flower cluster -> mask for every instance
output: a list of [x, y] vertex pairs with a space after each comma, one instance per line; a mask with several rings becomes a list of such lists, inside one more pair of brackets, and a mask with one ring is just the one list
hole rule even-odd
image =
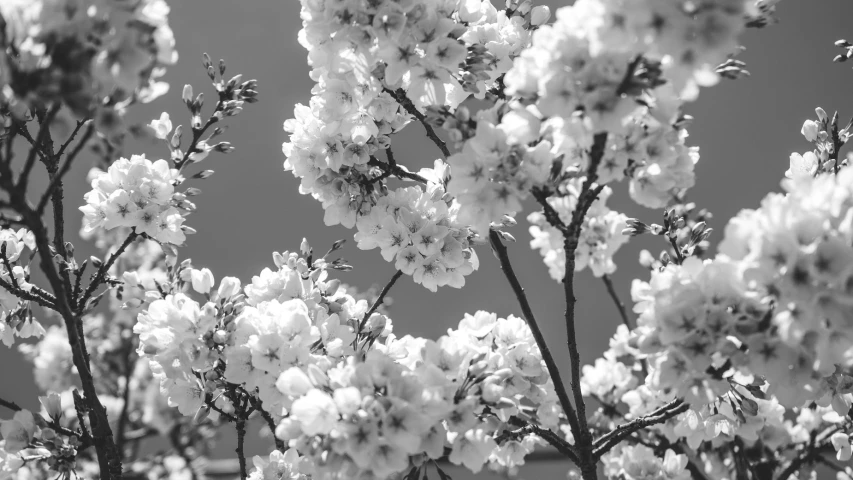
[[106, 132], [114, 128], [116, 117], [130, 101], [148, 102], [168, 91], [168, 84], [157, 80], [165, 73], [164, 67], [177, 61], [174, 36], [168, 24], [169, 6], [162, 0], [145, 0], [128, 5], [107, 0], [11, 0], [0, 5], [0, 13], [5, 21], [4, 51], [0, 56], [0, 83], [3, 87], [0, 101], [21, 117], [26, 117], [28, 109], [54, 102], [61, 102], [76, 118], [93, 117]]
[[482, 235], [487, 234], [490, 223], [499, 221], [504, 214], [512, 215], [522, 209], [521, 203], [528, 195], [532, 187], [542, 185], [549, 177], [552, 157], [550, 142], [538, 141], [540, 134], [540, 122], [534, 113], [524, 109], [506, 111], [500, 106], [478, 112], [475, 135], [464, 143], [461, 151], [447, 159], [454, 177], [448, 184], [448, 191], [460, 203], [458, 221], [469, 226]]
[[782, 183], [788, 193], [767, 195], [759, 209], [743, 211], [728, 224], [717, 258], [703, 262], [690, 257], [681, 265], [672, 264], [652, 274], [650, 283], [635, 281], [632, 292], [640, 318], [637, 331], [640, 350], [652, 355], [650, 381], [654, 388], [674, 390], [699, 406], [729, 391], [731, 370], [763, 377], [769, 382], [768, 393], [774, 395], [783, 406], [794, 406], [823, 397], [827, 391], [820, 383], [839, 368], [849, 369], [853, 339], [849, 313], [849, 280], [853, 263], [853, 233], [848, 222], [853, 208], [853, 170], [845, 168], [836, 175], [800, 176]]
[[389, 337], [385, 343], [367, 352], [362, 361], [351, 357], [321, 371], [296, 368], [287, 371], [279, 380], [280, 391], [294, 399], [289, 414], [278, 427], [276, 435], [289, 441], [314, 461], [314, 478], [338, 478], [367, 473], [381, 479], [411, 469], [412, 457], [440, 458], [449, 450], [449, 460], [477, 473], [487, 461], [506, 468], [523, 464], [524, 457], [537, 443], [535, 436], [507, 436], [500, 425], [512, 416], [527, 417], [547, 428], [559, 426], [557, 399], [537, 347], [524, 321], [515, 317], [499, 319], [493, 314], [478, 312], [461, 320], [458, 329], [435, 341], [406, 336], [401, 338]]
[[690, 472], [686, 470], [688, 460], [685, 454], [676, 454], [672, 449], [667, 449], [663, 458], [658, 457], [651, 448], [643, 445], [624, 445], [616, 448], [607, 453], [602, 459], [606, 477], [614, 479], [618, 478], [628, 480], [687, 480], [691, 478]]
[[84, 215], [84, 234], [102, 227], [107, 230], [119, 227], [133, 228], [137, 234], [144, 235], [159, 242], [180, 245], [185, 241], [184, 215], [192, 209], [192, 205], [184, 199], [182, 194], [174, 192], [178, 177], [178, 171], [170, 168], [168, 162], [164, 160], [150, 161], [143, 155], [134, 155], [129, 159], [121, 158], [113, 163], [106, 172], [97, 172], [92, 175], [91, 190], [85, 195], [86, 205], [80, 208]]
[[[620, 234], [628, 217], [608, 208], [605, 204], [612, 191], [609, 187], [605, 187], [593, 203], [583, 221], [575, 256], [575, 271], [581, 271], [588, 267], [597, 277], [614, 272], [616, 268], [613, 257], [620, 247], [628, 241], [628, 237]], [[560, 282], [566, 275], [565, 269], [564, 236], [558, 229], [548, 223], [544, 214], [540, 212], [532, 212], [527, 219], [532, 225], [529, 230], [533, 238], [530, 243], [531, 247], [539, 250], [552, 278]], [[562, 222], [567, 225], [571, 222], [572, 215], [576, 207], [584, 176], [566, 182], [561, 196], [552, 196], [547, 200], [549, 204], [559, 215]]]
[[[390, 193], [382, 181], [391, 175], [417, 180], [395, 161], [390, 149], [391, 135], [409, 123], [413, 115], [430, 106], [454, 108], [472, 92], [481, 98], [512, 65], [511, 58], [528, 45], [529, 31], [548, 19], [547, 7], [497, 10], [490, 1], [477, 0], [460, 4], [417, 0], [412, 2], [372, 2], [346, 1], [333, 4], [302, 1], [301, 44], [308, 49], [313, 78], [317, 83], [309, 106], [296, 105], [294, 118], [284, 123], [291, 141], [284, 144], [285, 168], [301, 179], [300, 192], [312, 195], [322, 203], [327, 225], [340, 224], [350, 228], [359, 223], [359, 236], [363, 238], [383, 220], [371, 208], [383, 209], [379, 200]], [[428, 184], [421, 195], [412, 195], [412, 188], [396, 192], [395, 208], [403, 207], [422, 224], [443, 221], [470, 257], [464, 226], [475, 223], [470, 215], [458, 221], [452, 213], [436, 219], [432, 207], [444, 194]], [[432, 252], [416, 257], [427, 265], [427, 280], [416, 280], [433, 290], [440, 285], [462, 286], [464, 276], [477, 267], [475, 263], [455, 259], [433, 268]], [[421, 180], [444, 187], [446, 166], [419, 176]], [[379, 241], [379, 237], [359, 242], [369, 246]], [[415, 265], [404, 269], [408, 275], [415, 271]], [[418, 203], [419, 198], [432, 198], [436, 200]], [[384, 150], [384, 161], [374, 156]], [[398, 204], [401, 199], [409, 199], [409, 204]], [[456, 250], [456, 241], [447, 247]], [[372, 214], [370, 221], [360, 219]]]
[[468, 229], [459, 227], [456, 218], [456, 204], [447, 200], [440, 185], [432, 183], [424, 190], [416, 187], [400, 188], [380, 198], [369, 214], [359, 217], [356, 226], [358, 230], [355, 236], [360, 249], [380, 248], [385, 261], [394, 262], [397, 269], [413, 277], [414, 281], [435, 292], [439, 286], [449, 285], [460, 289], [465, 283], [465, 277], [479, 267], [478, 257], [470, 245]]
[[0, 340], [7, 346], [11, 346], [15, 342], [15, 337], [24, 338], [44, 335], [44, 329], [40, 324], [31, 314], [27, 302], [21, 302], [20, 297], [21, 293], [30, 294], [34, 287], [29, 281], [29, 268], [26, 261], [18, 265], [25, 248], [35, 251], [35, 240], [32, 232], [22, 228], [16, 231], [9, 229], [0, 229], [0, 276], [0, 321]]
[[[333, 264], [319, 258], [310, 265], [305, 257], [287, 252], [275, 255], [278, 270], [266, 269], [241, 290], [239, 280], [225, 277], [216, 291], [210, 271], [193, 269], [188, 263], [174, 273], [176, 289], [166, 290], [140, 314], [134, 332], [140, 335], [139, 355], [147, 359], [168, 400], [186, 416], [237, 414], [244, 402], [263, 408], [277, 424], [275, 435], [306, 457], [300, 459], [294, 450], [256, 462], [258, 478], [268, 478], [269, 472], [286, 472], [294, 478], [308, 473], [314, 478], [341, 478], [358, 473], [384, 478], [408, 470], [419, 455], [437, 460], [450, 450], [450, 461], [476, 471], [488, 462], [505, 469], [519, 465], [540, 440], [529, 432], [508, 434], [505, 423], [511, 418], [545, 428], [560, 428], [560, 407], [536, 342], [524, 321], [516, 316], [503, 319], [482, 311], [464, 318], [457, 329], [437, 341], [393, 335], [391, 321], [385, 315], [368, 309], [367, 301], [354, 299], [339, 282], [326, 277]], [[208, 298], [204, 305], [194, 300], [187, 287]]]

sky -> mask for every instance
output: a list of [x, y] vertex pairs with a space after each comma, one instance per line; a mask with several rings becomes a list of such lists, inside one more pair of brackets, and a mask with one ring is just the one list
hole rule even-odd
[[[325, 251], [336, 239], [348, 239], [342, 254], [355, 269], [338, 277], [344, 282], [362, 289], [384, 286], [396, 269], [381, 258], [378, 251], [358, 251], [351, 232], [339, 226], [325, 227], [320, 203], [298, 192], [298, 180], [284, 170], [281, 143], [287, 139], [281, 124], [293, 115], [293, 104], [309, 102], [311, 85], [305, 51], [296, 41], [301, 25], [297, 0], [183, 0], [171, 2], [170, 22], [176, 37], [180, 60], [164, 77], [172, 85], [169, 94], [132, 112], [129, 119], [145, 123], [167, 110], [174, 124], [190, 122], [179, 95], [185, 82], [214, 99], [201, 62], [203, 52], [226, 60], [229, 73], [259, 80], [260, 102], [247, 106], [222, 138], [237, 147], [231, 155], [211, 154], [200, 167], [216, 171], [212, 178], [193, 184], [203, 192], [196, 200], [199, 209], [185, 222], [198, 231], [181, 250], [181, 256], [212, 270], [217, 279], [234, 275], [247, 282], [265, 267], [273, 267], [272, 251], [297, 250], [304, 236], [317, 251]], [[798, 132], [804, 120], [815, 117], [814, 108], [821, 105], [828, 113], [838, 109], [844, 122], [853, 115], [853, 71], [849, 65], [830, 62], [840, 50], [832, 46], [836, 39], [853, 36], [848, 20], [853, 17], [853, 3], [849, 0], [784, 0], [779, 7], [780, 24], [749, 32], [742, 38], [746, 51], [739, 56], [753, 75], [736, 81], [724, 80], [716, 87], [703, 89], [698, 100], [688, 106], [687, 112], [695, 117], [687, 144], [700, 146], [701, 159], [697, 167], [697, 183], [688, 198], [714, 213], [712, 243], [720, 241], [726, 221], [743, 208], [755, 208], [769, 191], [778, 191], [791, 151], [803, 152], [809, 145]], [[433, 294], [404, 276], [392, 289], [390, 311], [396, 333], [436, 338], [458, 323], [465, 313], [481, 310], [520, 315], [520, 310], [494, 259], [486, 247], [478, 250], [481, 266], [460, 290], [445, 287]], [[538, 253], [529, 248], [526, 215], [533, 207], [529, 204], [511, 232], [519, 241], [509, 246], [509, 254], [562, 372], [569, 370], [563, 320], [564, 302], [561, 284], [550, 279]], [[582, 363], [593, 363], [621, 321], [601, 281], [584, 272], [576, 277], [577, 327]], [[30, 367], [17, 352], [0, 345], [0, 396], [34, 409], [37, 403]], [[629, 306], [631, 278], [648, 279], [648, 273], [637, 264], [638, 252], [645, 247], [657, 255], [664, 245], [642, 236], [622, 248], [616, 258], [615, 288]], [[416, 123], [394, 138], [396, 160], [414, 170], [430, 165], [440, 154]], [[65, 192], [67, 222], [72, 234], [82, 220], [76, 209], [86, 190], [87, 159], [83, 158], [69, 175]], [[616, 185], [607, 206], [647, 222], [660, 222], [661, 212], [639, 207], [628, 200], [626, 183]], [[522, 469], [527, 478], [564, 478], [566, 464], [552, 463]], [[146, 153], [150, 159], [169, 156], [162, 145], [130, 143], [125, 153]], [[251, 453], [268, 453], [270, 444], [254, 438], [248, 447]], [[234, 455], [229, 435], [217, 453], [227, 458]], [[80, 240], [74, 243], [82, 259], [95, 251]], [[553, 10], [567, 2], [549, 2]], [[471, 478], [461, 473], [455, 479]]]

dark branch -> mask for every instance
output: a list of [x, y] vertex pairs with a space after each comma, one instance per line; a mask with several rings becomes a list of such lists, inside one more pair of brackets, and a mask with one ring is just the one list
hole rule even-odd
[[99, 269], [90, 283], [82, 296], [77, 303], [77, 310], [82, 313], [85, 308], [86, 304], [94, 292], [103, 282], [107, 273], [114, 263], [123, 253], [126, 249], [136, 238], [139, 235], [132, 231], [125, 240], [118, 248]]
[[490, 230], [489, 237], [492, 248], [496, 255], [506, 278], [515, 294], [525, 319], [535, 339], [554, 385], [560, 403], [567, 417], [570, 426], [573, 432], [578, 432], [579, 424], [575, 410], [570, 400], [555, 360], [539, 327], [524, 290], [519, 281], [511, 265], [507, 250], [496, 231]]
[[619, 311], [622, 322], [630, 331], [632, 328], [625, 305], [620, 299], [615, 289], [610, 276], [605, 274], [601, 277], [611, 298]]
[[681, 399], [676, 399], [651, 413], [627, 423], [618, 426], [613, 430], [604, 435], [595, 441], [593, 455], [596, 460], [633, 433], [649, 426], [662, 423], [689, 409], [689, 404], [685, 403]]
[[360, 334], [372, 314], [383, 304], [385, 297], [398, 279], [403, 275], [403, 271], [397, 270], [392, 277], [382, 290], [374, 303], [365, 314], [358, 326], [357, 334]]
[[391, 95], [406, 111], [417, 119], [425, 128], [427, 136], [438, 146], [445, 158], [450, 157], [450, 152], [444, 141], [439, 137], [432, 126], [428, 122], [425, 115], [419, 111], [412, 101], [407, 96], [404, 89], [391, 90], [385, 87], [384, 91]]

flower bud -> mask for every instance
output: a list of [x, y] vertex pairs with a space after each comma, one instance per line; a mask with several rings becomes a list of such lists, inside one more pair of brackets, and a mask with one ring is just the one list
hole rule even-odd
[[547, 22], [551, 15], [549, 7], [544, 5], [540, 5], [535, 7], [531, 10], [530, 17], [530, 21], [531, 25], [537, 27]]
[[801, 131], [802, 135], [810, 142], [814, 142], [817, 138], [820, 130], [818, 123], [813, 120], [806, 120], [803, 125]]
[[39, 400], [50, 418], [55, 421], [58, 421], [62, 415], [61, 398], [57, 393], [51, 393], [46, 396], [39, 396]]
[[189, 108], [193, 100], [193, 89], [190, 84], [186, 84], [183, 88], [182, 96], [182, 100], [186, 103]]
[[205, 268], [200, 270], [195, 269], [191, 270], [191, 279], [192, 287], [196, 292], [204, 294], [209, 293], [214, 283], [214, 278], [212, 273], [209, 269]]
[[239, 278], [227, 276], [229, 277], [223, 277], [220, 283], [218, 290], [218, 296], [220, 299], [225, 298], [229, 298], [235, 295], [240, 292], [241, 284]]

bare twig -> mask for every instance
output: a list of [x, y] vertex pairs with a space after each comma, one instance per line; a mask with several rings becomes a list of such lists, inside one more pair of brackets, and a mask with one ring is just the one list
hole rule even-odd
[[391, 95], [406, 111], [417, 119], [425, 128], [427, 136], [438, 146], [445, 158], [450, 157], [450, 152], [445, 143], [437, 134], [432, 126], [428, 122], [425, 115], [419, 111], [412, 101], [407, 96], [404, 89], [391, 90], [385, 87], [384, 91]]
[[357, 334], [360, 334], [372, 314], [383, 304], [385, 297], [398, 279], [402, 276], [403, 272], [399, 270], [397, 270], [382, 290], [373, 304], [365, 314], [358, 326]]
[[[42, 214], [48, 201], [52, 198], [53, 193], [63, 178], [70, 168], [74, 160], [83, 149], [94, 132], [94, 124], [90, 123], [85, 132], [78, 143], [68, 156], [62, 165], [57, 171], [41, 198], [36, 208], [37, 213]], [[60, 148], [55, 157], [57, 162], [60, 159], [66, 149], [85, 121], [78, 121], [76, 129], [72, 132], [71, 136]]]
[[245, 420], [241, 418], [238, 418], [236, 423], [237, 435], [237, 445], [236, 452], [238, 457], [239, 463], [241, 480], [246, 480], [247, 476], [246, 458], [244, 452], [244, 440], [246, 432], [245, 425]]
[[596, 460], [633, 433], [649, 426], [662, 423], [689, 409], [689, 404], [685, 403], [681, 399], [676, 399], [651, 413], [627, 423], [618, 426], [613, 430], [604, 435], [595, 441], [593, 455]]
[[132, 242], [136, 239], [138, 234], [133, 230], [115, 252], [111, 254], [107, 261], [100, 267], [82, 296], [77, 302], [77, 311], [81, 313], [85, 308], [86, 304], [94, 292], [102, 283], [109, 270], [115, 262]]
[[625, 305], [621, 300], [615, 290], [612, 280], [609, 275], [606, 274], [601, 277], [611, 298], [619, 311], [622, 322], [629, 330], [632, 328]]
[[489, 237], [492, 248], [496, 255], [506, 278], [515, 294], [525, 319], [539, 348], [549, 374], [553, 382], [560, 403], [567, 417], [570, 426], [573, 432], [577, 432], [579, 428], [577, 414], [569, 398], [568, 394], [553, 356], [539, 327], [524, 290], [519, 281], [511, 265], [507, 250], [496, 231], [490, 230]]
[[[424, 184], [428, 183], [427, 179], [422, 176], [415, 173], [411, 172], [395, 163], [386, 163], [382, 162], [376, 158], [371, 156], [368, 165], [380, 168], [383, 172], [383, 174], [371, 180], [371, 182], [376, 182], [392, 175], [411, 180]], [[389, 159], [394, 157], [389, 157]]]

